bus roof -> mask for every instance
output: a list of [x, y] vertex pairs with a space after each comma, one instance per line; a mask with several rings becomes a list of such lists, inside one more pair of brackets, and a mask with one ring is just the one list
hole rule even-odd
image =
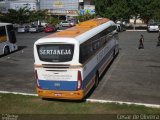
[[1, 23], [0, 21], [0, 26], [9, 25], [13, 24], [11, 23]]
[[71, 28], [67, 29], [66, 30], [55, 33], [48, 36], [46, 38], [61, 37], [75, 37], [82, 34], [83, 33], [96, 27], [105, 23], [109, 21], [109, 19], [105, 18], [96, 18], [98, 19], [87, 20], [89, 21], [82, 22]]

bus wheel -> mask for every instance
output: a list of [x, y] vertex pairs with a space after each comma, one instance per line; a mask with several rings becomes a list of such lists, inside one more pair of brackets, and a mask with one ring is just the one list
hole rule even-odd
[[99, 83], [99, 74], [97, 73], [95, 78], [95, 82], [94, 86], [96, 89]]
[[10, 53], [9, 48], [10, 47], [5, 47], [4, 50], [4, 55], [6, 55]]

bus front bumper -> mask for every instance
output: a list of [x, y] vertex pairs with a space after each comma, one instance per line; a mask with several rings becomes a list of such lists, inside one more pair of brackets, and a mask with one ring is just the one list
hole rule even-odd
[[84, 97], [84, 91], [83, 90], [73, 91], [62, 91], [48, 90], [44, 90], [37, 87], [37, 92], [38, 96], [43, 97], [41, 98], [46, 98], [61, 99], [76, 100], [82, 100]]

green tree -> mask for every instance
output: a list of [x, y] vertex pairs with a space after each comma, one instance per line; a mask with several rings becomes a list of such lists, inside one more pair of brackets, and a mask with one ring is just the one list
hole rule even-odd
[[48, 17], [48, 10], [39, 10], [37, 11], [30, 11], [29, 15], [30, 13], [29, 18], [29, 22], [32, 22], [46, 20]]
[[36, 12], [36, 16], [37, 20], [41, 20], [39, 21], [44, 20], [46, 19], [48, 14], [48, 10], [39, 10], [37, 11]]
[[77, 16], [76, 19], [77, 21], [81, 22], [91, 19], [95, 18], [97, 16], [94, 14], [92, 15], [88, 13], [85, 13], [87, 14]]
[[53, 17], [51, 16], [47, 18], [46, 21], [48, 23], [53, 25], [57, 25], [60, 21], [59, 21], [58, 17]]
[[107, 8], [105, 13], [105, 17], [109, 17], [110, 19], [114, 20], [114, 21], [118, 19], [120, 20], [123, 19], [121, 20], [125, 19], [129, 19], [130, 17], [129, 13], [130, 13], [129, 5], [128, 0], [112, 0], [112, 2], [110, 2], [110, 6]]
[[45, 10], [31, 11], [26, 7], [22, 8], [21, 8], [17, 10], [11, 9], [9, 9], [7, 13], [4, 13], [0, 15], [0, 18], [2, 22], [7, 22], [21, 24], [21, 25], [25, 23], [35, 22], [36, 21], [40, 20], [40, 21], [45, 19], [47, 15], [47, 10]]
[[130, 10], [129, 8], [129, 4], [128, 0], [104, 0], [98, 1], [100, 0], [94, 0], [96, 12], [97, 14], [103, 17], [105, 17], [109, 18], [113, 20], [122, 19], [128, 19], [130, 17], [129, 14]]
[[6, 15], [6, 17], [8, 17], [10, 22], [17, 23], [17, 24], [21, 24], [28, 23], [29, 17], [29, 8], [28, 10], [25, 6], [24, 8], [19, 8], [21, 9], [17, 10], [10, 9]]
[[144, 0], [142, 1], [141, 1], [140, 16], [140, 18], [144, 20], [145, 24], [146, 22], [147, 24], [150, 19], [154, 19], [154, 17], [156, 14], [154, 13], [158, 13], [156, 12], [160, 10], [160, 1], [158, 0]]
[[18, 24], [28, 23], [29, 17], [29, 8], [28, 10], [25, 6], [24, 8], [20, 8], [19, 10], [9, 9], [7, 13], [4, 13], [2, 17], [1, 18], [3, 22], [17, 23]]
[[136, 19], [139, 18], [140, 18], [146, 23], [148, 23], [149, 20], [154, 18], [156, 11], [159, 10], [160, 2], [159, 0], [130, 0], [130, 7], [131, 15], [135, 17], [135, 22], [136, 24]]
[[143, 21], [147, 23], [150, 19], [157, 18], [158, 18], [159, 15], [157, 11], [159, 11], [160, 7], [159, 9], [160, 4], [160, 0], [93, 0], [95, 4], [96, 13], [101, 16], [103, 17], [107, 17], [113, 20], [122, 19], [128, 19], [132, 17], [136, 18], [134, 22], [136, 23], [137, 18], [141, 18]]
[[110, 8], [113, 4], [113, 0], [92, 0], [95, 5], [95, 8], [96, 14], [102, 16], [102, 17], [106, 16], [106, 14]]
[[160, 22], [160, 9], [159, 9], [154, 13], [153, 18], [155, 21]]

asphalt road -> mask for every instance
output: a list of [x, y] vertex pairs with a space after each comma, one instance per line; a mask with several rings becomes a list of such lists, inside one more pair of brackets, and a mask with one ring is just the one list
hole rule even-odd
[[[94, 92], [91, 96], [91, 98], [95, 98], [109, 100], [119, 101], [145, 103], [156, 104], [160, 104], [160, 51], [160, 47], [156, 47], [157, 41], [158, 33], [136, 32], [122, 32], [124, 33], [120, 33], [120, 42], [119, 40], [120, 48], [120, 53], [114, 61], [102, 79], [99, 86]], [[138, 41], [140, 37], [140, 33], [144, 35], [144, 50], [139, 50], [138, 47]]]
[[[120, 40], [119, 42], [120, 46], [120, 52], [116, 59], [113, 62], [102, 78], [98, 88], [93, 91], [89, 98], [109, 100], [129, 102], [135, 102], [155, 104], [160, 104], [160, 92], [159, 94], [160, 88], [160, 47], [156, 47], [158, 33], [149, 33], [142, 31], [140, 32], [123, 32], [119, 34]], [[6, 56], [0, 57], [0, 91], [20, 92], [31, 93], [36, 93], [35, 89], [36, 83], [34, 76], [34, 70], [33, 66], [34, 62], [33, 55], [33, 45], [36, 40], [44, 36], [49, 35], [45, 33], [34, 33], [32, 34], [28, 33], [25, 34], [17, 34], [17, 38], [18, 42], [17, 43], [20, 49], [18, 51]], [[140, 34], [144, 34], [144, 50], [138, 50], [138, 39], [140, 38]]]

